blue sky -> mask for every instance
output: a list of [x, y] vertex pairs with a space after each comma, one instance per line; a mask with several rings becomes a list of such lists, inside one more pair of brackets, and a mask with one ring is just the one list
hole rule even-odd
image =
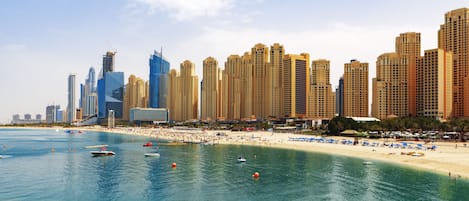
[[0, 2], [0, 92], [2, 96], [0, 104], [0, 123], [10, 122], [12, 114], [41, 114], [45, 117], [45, 107], [49, 104], [59, 104], [65, 109], [67, 97], [67, 76], [71, 73], [77, 74], [77, 83], [83, 83], [90, 66], [94, 66], [98, 72], [101, 68], [103, 54], [109, 50], [116, 50], [116, 71], [124, 71], [126, 79], [131, 73], [148, 80], [149, 71], [148, 62], [149, 55], [156, 49], [164, 48], [164, 55], [170, 60], [171, 68], [179, 69], [179, 64], [188, 59], [195, 63], [200, 80], [202, 72], [202, 60], [209, 56], [215, 57], [222, 69], [225, 60], [231, 54], [241, 54], [259, 42], [268, 45], [278, 42], [283, 44], [287, 53], [298, 54], [304, 52], [310, 53], [312, 59], [324, 58], [331, 60], [331, 84], [335, 87], [343, 71], [343, 64], [354, 58], [370, 64], [370, 79], [375, 76], [375, 59], [382, 53], [394, 51], [394, 38], [400, 33], [412, 31], [422, 33], [422, 50], [437, 48], [437, 31], [444, 20], [444, 13], [462, 7], [469, 7], [469, 2], [460, 1], [422, 0], [395, 0], [391, 1], [359, 0], [352, 1], [338, 0], [323, 1], [239, 0], [201, 0], [197, 1], [183, 0], [45, 0], [5, 0]]

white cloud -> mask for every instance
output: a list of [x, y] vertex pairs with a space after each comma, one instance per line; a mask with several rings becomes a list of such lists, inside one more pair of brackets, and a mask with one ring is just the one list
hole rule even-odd
[[228, 10], [232, 8], [235, 0], [199, 0], [195, 1], [191, 0], [134, 0], [136, 1], [147, 6], [148, 6], [149, 12], [152, 13], [158, 10], [169, 13], [170, 16], [180, 21], [188, 20], [195, 17], [206, 16], [216, 16], [223, 12]]

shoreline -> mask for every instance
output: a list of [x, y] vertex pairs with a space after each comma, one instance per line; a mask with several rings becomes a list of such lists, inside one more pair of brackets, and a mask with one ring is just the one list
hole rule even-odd
[[[258, 146], [320, 153], [350, 157], [384, 162], [399, 165], [405, 167], [431, 172], [456, 178], [469, 179], [469, 146], [465, 147], [463, 142], [436, 142], [431, 144], [423, 145], [424, 147], [437, 146], [436, 150], [424, 150], [393, 148], [382, 146], [384, 139], [371, 139], [361, 138], [360, 143], [367, 140], [370, 144], [379, 142], [380, 146], [346, 145], [341, 143], [342, 140], [354, 140], [349, 137], [332, 136], [326, 138], [335, 140], [336, 143], [300, 141], [291, 141], [292, 138], [320, 138], [317, 136], [288, 133], [275, 133], [264, 131], [243, 131], [209, 130], [205, 131], [199, 130], [180, 130], [169, 128], [142, 128], [126, 127], [109, 129], [101, 127], [88, 127], [72, 128], [50, 127], [0, 127], [1, 128], [21, 129], [78, 130], [96, 132], [102, 132], [149, 137], [171, 141], [186, 141], [199, 142], [204, 141], [215, 144], [240, 145]], [[402, 152], [407, 153], [412, 152], [423, 153], [423, 156], [401, 155]], [[400, 143], [388, 138], [388, 144], [392, 144]], [[424, 142], [404, 141], [415, 145]]]

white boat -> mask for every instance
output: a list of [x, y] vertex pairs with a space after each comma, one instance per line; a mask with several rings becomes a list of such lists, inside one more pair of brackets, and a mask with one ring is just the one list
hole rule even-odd
[[106, 148], [104, 147], [102, 147], [101, 150], [97, 151], [90, 151], [90, 153], [94, 156], [110, 156], [115, 155], [115, 152], [106, 150]]
[[370, 161], [366, 161], [362, 163], [365, 165], [372, 165], [374, 163]]
[[158, 157], [161, 155], [157, 152], [148, 152], [150, 153], [145, 153], [144, 156], [147, 157]]
[[96, 145], [86, 146], [84, 147], [88, 149], [95, 148], [99, 148], [106, 147], [109, 145], [105, 144], [100, 144], [102, 145]]
[[238, 157], [237, 161], [240, 162], [246, 162], [247, 160], [243, 157]]

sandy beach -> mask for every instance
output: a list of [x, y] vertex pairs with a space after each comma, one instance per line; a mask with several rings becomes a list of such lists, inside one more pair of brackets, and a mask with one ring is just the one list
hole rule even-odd
[[[329, 137], [321, 139], [334, 139], [332, 143], [315, 140], [310, 143], [309, 139], [314, 138], [317, 139], [322, 137], [316, 136], [287, 133], [276, 133], [261, 131], [237, 131], [235, 132], [223, 130], [219, 131], [209, 130], [205, 131], [199, 130], [192, 130], [160, 128], [116, 128], [110, 129], [98, 127], [87, 127], [85, 128], [71, 128], [76, 130], [105, 132], [152, 137], [163, 140], [174, 141], [206, 142], [216, 144], [226, 144], [258, 146], [307, 151], [316, 152], [360, 158], [373, 161], [373, 160], [393, 163], [413, 168], [430, 171], [455, 178], [460, 178], [469, 179], [469, 144], [467, 148], [462, 142], [455, 143], [453, 142], [438, 142], [425, 144], [421, 141], [415, 142], [406, 142], [413, 148], [408, 148], [384, 146], [385, 142], [388, 145], [402, 143], [389, 138], [386, 142], [382, 139], [360, 139], [360, 144], [356, 145], [346, 144], [341, 144], [346, 140], [353, 141], [353, 138], [339, 137]], [[362, 146], [364, 140], [370, 145], [374, 144], [376, 146]], [[428, 149], [434, 145], [438, 148], [434, 150]], [[417, 149], [417, 144], [422, 144], [421, 149]], [[66, 128], [49, 128], [54, 129], [66, 130]], [[423, 156], [412, 156], [412, 154], [420, 154]], [[299, 139], [307, 139], [309, 140], [297, 140]]]

